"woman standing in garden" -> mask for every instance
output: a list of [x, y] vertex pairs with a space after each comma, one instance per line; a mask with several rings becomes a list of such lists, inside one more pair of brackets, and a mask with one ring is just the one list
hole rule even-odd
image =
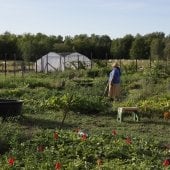
[[117, 62], [114, 62], [112, 65], [113, 68], [109, 75], [109, 79], [108, 84], [109, 85], [108, 92], [108, 97], [110, 97], [110, 99], [114, 101], [118, 101], [120, 98], [119, 99], [120, 95], [120, 79], [121, 73], [120, 68]]

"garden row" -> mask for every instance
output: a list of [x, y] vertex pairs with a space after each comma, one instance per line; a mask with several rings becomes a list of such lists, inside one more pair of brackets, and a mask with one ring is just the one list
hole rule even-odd
[[127, 134], [121, 134], [115, 129], [108, 134], [102, 133], [97, 135], [89, 134], [78, 129], [75, 129], [75, 131], [66, 131], [44, 130], [38, 133], [34, 137], [27, 134], [21, 134], [18, 128], [18, 131], [15, 131], [16, 135], [9, 135], [13, 131], [4, 132], [3, 137], [1, 143], [1, 152], [5, 151], [5, 146], [7, 145], [7, 150], [4, 154], [0, 153], [0, 166], [2, 170], [11, 169], [25, 169], [30, 170], [35, 169], [39, 170], [44, 169], [57, 169], [55, 170], [64, 169], [72, 170], [85, 169], [152, 169], [162, 170], [165, 167], [169, 167], [170, 163], [169, 156], [170, 152], [163, 143], [159, 143], [149, 138], [147, 139], [143, 139], [139, 137], [131, 136]]

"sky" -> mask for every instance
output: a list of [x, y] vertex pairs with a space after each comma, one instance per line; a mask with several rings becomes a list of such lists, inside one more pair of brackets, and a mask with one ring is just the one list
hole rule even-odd
[[29, 33], [33, 34], [40, 33], [48, 35], [53, 35], [57, 36], [60, 35], [64, 37], [69, 36], [74, 37], [75, 35], [86, 34], [89, 36], [92, 34], [99, 35], [108, 35], [112, 39], [124, 37], [125, 35], [130, 34], [134, 36], [137, 34], [143, 35], [155, 32], [164, 32], [166, 36], [170, 34], [170, 0], [0, 0], [0, 35], [7, 31], [11, 33], [19, 35], [22, 34]]

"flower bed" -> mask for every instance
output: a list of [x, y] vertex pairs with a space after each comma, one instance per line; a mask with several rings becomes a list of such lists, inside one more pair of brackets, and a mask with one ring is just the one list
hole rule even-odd
[[79, 169], [137, 169], [162, 169], [170, 165], [167, 148], [160, 147], [160, 143], [150, 139], [146, 139], [120, 134], [115, 129], [108, 134], [93, 135], [79, 130], [75, 130], [74, 132], [68, 131], [61, 131], [45, 130], [35, 136], [31, 139], [21, 142], [19, 136], [9, 140], [10, 146], [10, 150], [0, 156], [0, 166], [4, 168], [4, 170], [11, 167], [15, 169], [19, 168], [28, 169], [38, 169], [36, 170], [45, 169], [63, 170], [66, 169], [70, 170]]

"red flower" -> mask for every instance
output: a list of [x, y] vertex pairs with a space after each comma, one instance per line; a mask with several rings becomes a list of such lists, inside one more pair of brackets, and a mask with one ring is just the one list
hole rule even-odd
[[126, 143], [128, 144], [132, 144], [131, 138], [129, 137], [128, 136], [125, 140]]
[[55, 169], [58, 170], [62, 169], [61, 168], [61, 163], [57, 162], [55, 165]]
[[54, 139], [56, 139], [57, 141], [58, 137], [58, 133], [56, 132], [54, 132]]
[[43, 152], [45, 148], [43, 145], [41, 145], [37, 147], [37, 151], [39, 152]]
[[84, 141], [87, 139], [87, 136], [85, 132], [81, 137], [81, 140]]
[[164, 159], [163, 166], [165, 166], [166, 167], [170, 165], [170, 159], [166, 159], [165, 161]]
[[117, 134], [116, 130], [112, 130], [112, 135], [116, 136]]
[[15, 159], [11, 157], [11, 158], [8, 159], [8, 162], [10, 166], [13, 166], [15, 161]]

